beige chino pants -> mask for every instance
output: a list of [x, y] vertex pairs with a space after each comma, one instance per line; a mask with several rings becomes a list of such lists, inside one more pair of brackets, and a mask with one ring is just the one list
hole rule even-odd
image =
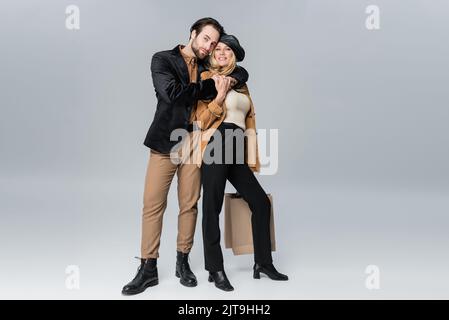
[[145, 259], [159, 257], [159, 250], [163, 219], [163, 215], [167, 206], [167, 198], [170, 186], [174, 176], [177, 172], [178, 182], [178, 196], [179, 210], [178, 221], [177, 250], [186, 253], [190, 252], [193, 244], [195, 230], [197, 217], [197, 203], [200, 197], [201, 177], [200, 170], [196, 164], [192, 163], [183, 163], [177, 164], [172, 162], [169, 154], [164, 154], [151, 150], [148, 163], [145, 181], [143, 202], [142, 225], [141, 257]]

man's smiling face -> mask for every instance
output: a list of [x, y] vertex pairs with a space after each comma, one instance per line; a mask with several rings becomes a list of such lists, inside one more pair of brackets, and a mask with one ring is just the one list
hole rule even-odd
[[204, 26], [199, 34], [196, 34], [196, 31], [193, 31], [192, 49], [198, 59], [203, 59], [207, 57], [214, 49], [218, 42], [220, 35], [218, 31], [214, 27], [210, 25]]

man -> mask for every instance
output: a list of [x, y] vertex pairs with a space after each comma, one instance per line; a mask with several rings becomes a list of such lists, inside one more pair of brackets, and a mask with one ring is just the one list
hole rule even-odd
[[[171, 159], [170, 154], [179, 141], [172, 141], [169, 136], [173, 130], [179, 129], [194, 130], [190, 118], [193, 109], [199, 99], [210, 99], [216, 96], [215, 79], [209, 79], [201, 82], [199, 75], [205, 68], [202, 60], [212, 52], [224, 31], [219, 22], [211, 18], [202, 18], [191, 26], [189, 43], [185, 46], [180, 45], [171, 50], [158, 52], [152, 57], [151, 68], [152, 77], [158, 103], [154, 119], [145, 138], [144, 145], [151, 149], [145, 181], [142, 222], [141, 263], [135, 278], [123, 288], [122, 293], [126, 295], [131, 295], [143, 292], [147, 288], [158, 284], [157, 259], [158, 258], [163, 216], [167, 203], [167, 197], [171, 182], [176, 172], [178, 177], [178, 196], [179, 208], [177, 245], [176, 276], [180, 278], [180, 283], [188, 287], [193, 287], [197, 285], [197, 280], [190, 268], [188, 261], [188, 256], [192, 246], [196, 224], [197, 212], [197, 202], [200, 197], [200, 171], [195, 163], [175, 163]], [[230, 81], [235, 85], [242, 85], [248, 80], [248, 73], [242, 68], [237, 68], [230, 76]]]

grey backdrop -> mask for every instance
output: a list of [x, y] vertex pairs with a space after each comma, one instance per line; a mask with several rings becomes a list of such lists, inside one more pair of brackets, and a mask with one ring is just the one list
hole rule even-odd
[[[278, 250], [274, 254], [276, 266], [291, 277], [288, 283], [277, 283], [264, 279], [257, 281], [251, 278], [252, 257], [225, 252], [226, 271], [236, 289], [233, 293], [220, 292], [208, 283], [203, 266], [200, 213], [191, 264], [199, 279], [198, 288], [183, 288], [174, 276], [177, 203], [175, 181], [172, 185], [162, 238], [160, 263], [160, 284], [135, 299], [208, 299], [419, 298], [449, 298], [448, 258], [449, 166], [448, 23], [449, 1], [400, 0], [228, 1], [218, 3], [211, 1], [14, 1], [0, 3], [0, 103], [1, 107], [0, 126], [0, 298], [102, 298], [121, 299], [120, 290], [135, 274], [140, 245], [140, 219], [144, 177], [149, 151], [142, 143], [153, 116], [156, 101], [148, 68], [152, 54], [187, 42], [190, 25], [201, 16], [216, 17], [229, 33], [237, 35], [248, 53], [242, 65], [250, 72], [249, 86], [256, 107], [258, 128], [279, 129], [279, 169], [276, 175], [258, 177], [266, 190], [274, 195]], [[71, 4], [79, 5], [81, 29], [73, 31], [65, 29], [65, 7]], [[380, 7], [380, 30], [367, 31], [365, 7], [372, 4]], [[80, 266], [80, 290], [70, 290], [65, 287], [67, 265]], [[367, 265], [380, 267], [380, 290], [370, 290], [365, 287]]]

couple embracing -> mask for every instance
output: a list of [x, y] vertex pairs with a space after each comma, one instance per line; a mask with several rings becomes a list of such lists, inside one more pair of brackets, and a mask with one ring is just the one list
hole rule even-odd
[[[225, 272], [220, 241], [219, 217], [223, 203], [226, 181], [230, 182], [247, 203], [252, 212], [251, 220], [253, 233], [254, 257], [253, 277], [259, 279], [261, 272], [274, 280], [288, 280], [287, 276], [278, 272], [274, 267], [271, 253], [270, 226], [271, 202], [253, 174], [259, 170], [254, 107], [246, 84], [248, 72], [236, 64], [244, 59], [245, 52], [235, 36], [226, 34], [220, 23], [213, 18], [204, 18], [195, 22], [190, 29], [190, 37], [188, 45], [178, 45], [171, 50], [158, 52], [152, 56], [151, 73], [157, 99], [157, 108], [144, 143], [150, 150], [144, 190], [140, 265], [135, 278], [123, 287], [122, 294], [131, 295], [141, 293], [147, 288], [158, 284], [157, 258], [158, 260], [163, 217], [167, 204], [167, 197], [173, 177], [177, 174], [179, 207], [176, 264], [175, 274], [183, 286], [196, 287], [197, 280], [189, 265], [188, 259], [193, 243], [197, 217], [197, 204], [202, 186], [203, 190], [202, 226], [205, 268], [209, 273], [208, 280], [221, 290], [228, 291], [234, 290]], [[173, 161], [173, 152], [183, 158], [182, 149], [177, 148], [178, 142], [171, 139], [172, 131], [184, 128], [190, 134], [200, 131], [200, 160], [195, 163], [183, 161]], [[237, 138], [245, 132], [255, 133], [242, 139]]]

